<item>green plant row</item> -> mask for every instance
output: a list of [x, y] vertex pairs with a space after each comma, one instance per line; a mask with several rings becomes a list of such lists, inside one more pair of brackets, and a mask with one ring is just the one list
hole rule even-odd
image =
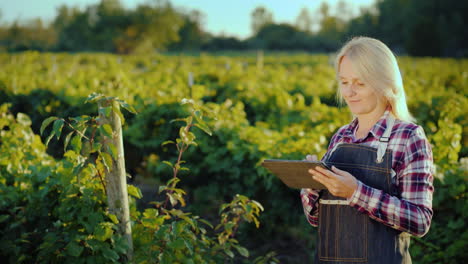
[[[219, 210], [220, 222], [216, 225], [182, 209], [185, 205], [185, 191], [177, 187], [177, 170], [188, 170], [181, 166], [183, 160], [179, 159], [176, 164], [167, 163], [173, 168], [174, 176], [158, 191], [166, 193], [166, 201], [154, 201], [155, 207], [140, 211], [136, 208], [135, 199], [141, 198], [141, 190], [128, 184], [128, 191], [131, 202], [131, 217], [135, 252], [131, 261], [126, 256], [129, 247], [118, 228], [119, 219], [108, 211], [105, 192], [106, 172], [116, 157], [112, 154], [104, 155], [105, 137], [112, 137], [113, 130], [108, 124], [100, 125], [99, 117], [83, 116], [68, 118], [48, 117], [41, 126], [41, 134], [48, 126], [52, 126], [46, 145], [53, 138], [60, 139], [64, 125], [72, 127], [72, 131], [66, 136], [65, 153], [63, 160], [56, 161], [45, 153], [46, 148], [39, 137], [31, 131], [31, 121], [27, 115], [20, 113], [14, 116], [8, 110], [8, 103], [0, 106], [0, 129], [2, 138], [0, 162], [0, 192], [2, 196], [0, 207], [0, 256], [10, 263], [119, 263], [123, 262], [142, 263], [225, 263], [233, 260], [236, 255], [249, 258], [249, 251], [238, 243], [235, 234], [242, 221], [253, 222], [259, 227], [258, 217], [263, 208], [259, 203], [239, 194], [230, 202], [222, 205]], [[209, 133], [197, 110], [185, 120], [187, 125], [180, 128], [180, 137], [174, 143], [179, 151], [179, 157], [192, 145], [196, 145], [195, 136], [189, 130], [193, 125]], [[277, 263], [273, 253], [247, 261], [257, 263]], [[133, 111], [125, 102], [119, 101], [122, 106]], [[116, 109], [102, 109], [107, 115]]]

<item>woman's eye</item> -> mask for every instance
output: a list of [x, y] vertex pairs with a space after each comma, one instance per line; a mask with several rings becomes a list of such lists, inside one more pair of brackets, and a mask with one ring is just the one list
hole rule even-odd
[[362, 83], [358, 83], [358, 86], [364, 86], [364, 84]]
[[348, 84], [348, 82], [341, 82], [342, 85], [344, 85]]

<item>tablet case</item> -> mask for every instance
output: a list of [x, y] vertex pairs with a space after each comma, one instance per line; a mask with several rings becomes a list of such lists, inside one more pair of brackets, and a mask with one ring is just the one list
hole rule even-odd
[[326, 169], [328, 168], [323, 162], [319, 161], [311, 161], [289, 160], [279, 160], [272, 159], [268, 160], [264, 160], [261, 165], [266, 168], [276, 176], [288, 186], [292, 188], [300, 189], [301, 188], [322, 189], [326, 189], [326, 187], [318, 181], [314, 180], [308, 170], [317, 166], [320, 166]]

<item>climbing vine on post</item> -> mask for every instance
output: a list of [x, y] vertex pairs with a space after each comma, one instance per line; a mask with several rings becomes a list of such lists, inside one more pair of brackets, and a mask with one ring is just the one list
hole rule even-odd
[[126, 256], [128, 261], [132, 260], [133, 250], [133, 246], [126, 179], [125, 163], [122, 134], [122, 124], [126, 122], [120, 109], [121, 107], [132, 113], [136, 113], [135, 109], [124, 101], [120, 100], [115, 97], [107, 97], [101, 94], [93, 93], [87, 98], [86, 102], [97, 103], [99, 107], [97, 117], [85, 116], [87, 115], [66, 119], [53, 116], [46, 119], [43, 123], [40, 130], [42, 135], [46, 127], [52, 124], [53, 128], [50, 134], [46, 140], [46, 146], [54, 136], [59, 139], [62, 134], [63, 127], [67, 125], [71, 130], [64, 139], [64, 152], [70, 144], [75, 151], [82, 154], [77, 156], [77, 162], [73, 172], [76, 174], [79, 182], [79, 172], [88, 164], [92, 164], [100, 180], [107, 195], [109, 214], [118, 225], [120, 234], [126, 238], [128, 248]]

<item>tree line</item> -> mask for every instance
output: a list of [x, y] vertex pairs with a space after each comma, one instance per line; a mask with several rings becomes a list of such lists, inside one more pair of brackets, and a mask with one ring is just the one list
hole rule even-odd
[[468, 2], [453, 0], [377, 0], [371, 7], [361, 8], [359, 15], [353, 15], [351, 8], [346, 2], [340, 0], [334, 9], [324, 1], [317, 10], [302, 9], [293, 23], [275, 23], [273, 13], [263, 6], [256, 7], [251, 13], [252, 35], [244, 40], [235, 37], [223, 35], [214, 35], [203, 29], [204, 14], [198, 10], [189, 10], [174, 7], [169, 0], [158, 0], [139, 5], [133, 9], [126, 9], [119, 0], [101, 0], [99, 3], [87, 6], [84, 10], [64, 5], [57, 9], [57, 14], [50, 24], [45, 24], [40, 18], [24, 22], [15, 21], [0, 26], [0, 51], [14, 52], [28, 50], [76, 52], [88, 51], [95, 52], [109, 52], [123, 54], [134, 54], [161, 51], [184, 52], [188, 51], [259, 50], [322, 52], [333, 52], [352, 36], [365, 35], [381, 39], [397, 53], [415, 56], [435, 56], [466, 57], [468, 53], [468, 32], [464, 25], [468, 23]]

